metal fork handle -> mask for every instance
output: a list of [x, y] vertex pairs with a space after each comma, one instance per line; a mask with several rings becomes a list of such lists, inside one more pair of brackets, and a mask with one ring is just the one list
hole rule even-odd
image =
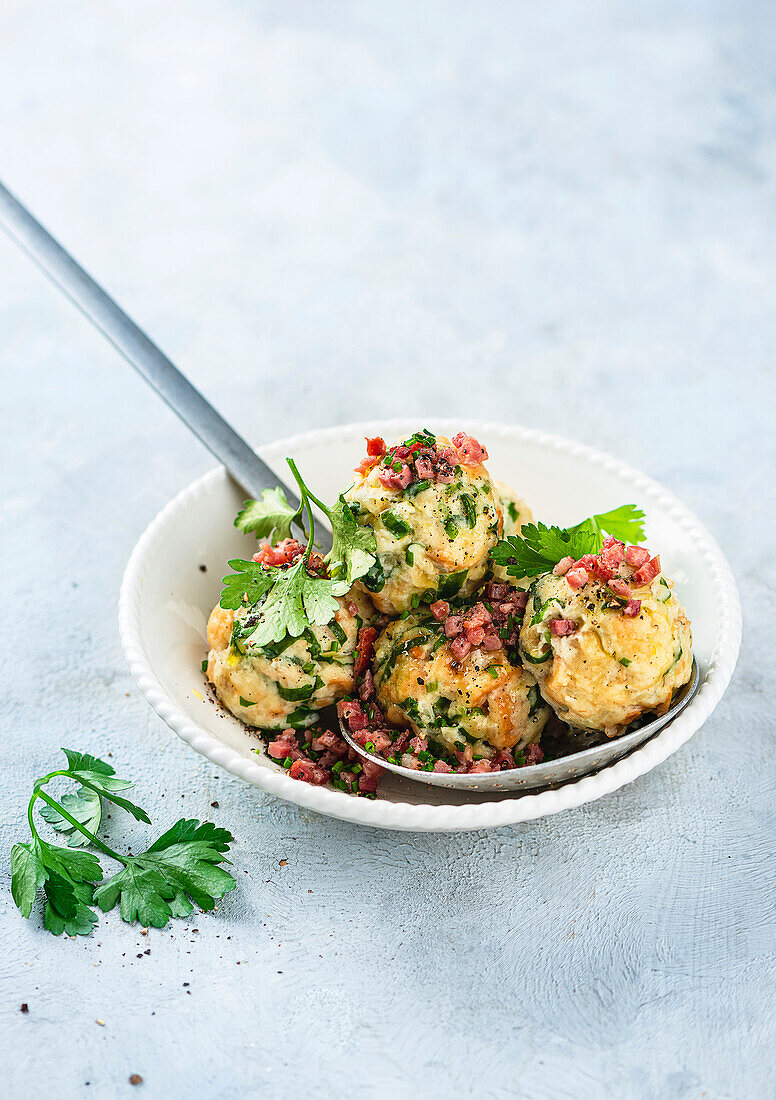
[[[236, 482], [252, 497], [258, 497], [263, 489], [278, 486], [283, 488], [292, 507], [298, 506], [298, 498], [174, 365], [142, 330], [49, 233], [0, 181], [0, 223], [10, 236], [51, 280], [106, 337], [120, 353], [153, 388], [224, 466]], [[326, 550], [330, 548], [329, 534], [323, 526], [318, 540]]]

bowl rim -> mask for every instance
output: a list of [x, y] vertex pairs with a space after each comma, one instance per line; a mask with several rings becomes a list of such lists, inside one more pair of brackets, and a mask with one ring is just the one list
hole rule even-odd
[[[651, 770], [680, 748], [704, 724], [729, 684], [740, 650], [742, 619], [738, 589], [728, 562], [707, 528], [667, 489], [628, 464], [598, 449], [537, 429], [465, 418], [412, 417], [411, 423], [429, 420], [440, 433], [463, 429], [489, 438], [517, 439], [583, 459], [625, 479], [677, 523], [694, 544], [698, 555], [704, 558], [717, 595], [720, 626], [696, 697], [670, 724], [630, 754], [595, 773], [554, 788], [524, 794], [512, 793], [494, 801], [453, 805], [365, 799], [326, 787], [316, 787], [291, 779], [284, 771], [267, 768], [224, 744], [184, 713], [160, 682], [148, 660], [143, 645], [141, 627], [142, 590], [146, 563], [153, 558], [154, 548], [174, 524], [175, 517], [218, 481], [229, 477], [222, 466], [213, 468], [178, 493], [153, 519], [135, 545], [124, 572], [119, 599], [119, 633], [130, 672], [151, 706], [179, 737], [207, 759], [250, 784], [293, 803], [328, 816], [374, 827], [413, 831], [459, 831], [505, 826], [574, 808], [609, 794]], [[368, 435], [405, 431], [408, 417], [345, 424], [296, 434], [256, 448], [263, 459], [274, 459], [297, 448]]]

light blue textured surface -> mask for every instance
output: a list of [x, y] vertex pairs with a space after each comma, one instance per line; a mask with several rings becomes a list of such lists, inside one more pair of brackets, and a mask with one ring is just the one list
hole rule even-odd
[[[716, 533], [740, 580], [745, 612], [744, 650], [730, 691], [701, 734], [657, 771], [596, 804], [527, 826], [454, 837], [379, 833], [309, 815], [245, 787], [192, 753], [153, 715], [130, 680], [117, 642], [116, 603], [121, 570], [138, 535], [169, 496], [211, 464], [200, 447], [11, 245], [0, 239], [0, 361], [2, 368], [3, 721], [0, 820], [2, 860], [18, 837], [29, 786], [66, 744], [112, 756], [160, 825], [185, 812], [232, 826], [239, 888], [216, 914], [144, 936], [109, 914], [91, 939], [56, 940], [14, 911], [6, 885], [0, 895], [0, 1022], [4, 1096], [122, 1096], [137, 1072], [146, 1096], [589, 1098], [772, 1098], [774, 1031], [773, 463], [776, 201], [776, 19], [770, 4], [714, 2], [390, 3], [5, 1], [0, 39], [2, 175], [244, 432], [257, 440], [352, 419], [428, 411], [520, 421], [591, 442], [642, 467], [678, 493]], [[143, 831], [114, 816], [108, 835], [138, 843]]]

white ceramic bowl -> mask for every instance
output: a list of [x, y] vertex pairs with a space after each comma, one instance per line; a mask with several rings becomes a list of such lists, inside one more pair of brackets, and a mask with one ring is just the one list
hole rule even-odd
[[[205, 626], [210, 610], [218, 599], [227, 559], [251, 555], [256, 542], [234, 528], [233, 519], [244, 497], [220, 467], [197, 480], [168, 504], [146, 530], [130, 558], [122, 585], [119, 614], [122, 643], [133, 676], [155, 710], [192, 748], [245, 781], [292, 802], [328, 815], [376, 827], [420, 831], [454, 831], [505, 825], [555, 813], [601, 797], [646, 773], [676, 751], [702, 725], [722, 696], [732, 674], [740, 645], [741, 615], [737, 589], [728, 564], [710, 534], [684, 506], [658, 484], [622, 462], [582, 445], [530, 429], [481, 422], [429, 419], [424, 425], [449, 436], [464, 428], [488, 446], [490, 473], [514, 487], [542, 521], [566, 524], [625, 503], [639, 504], [647, 514], [647, 545], [659, 552], [667, 574], [677, 580], [677, 591], [692, 621], [695, 653], [701, 672], [701, 688], [689, 706], [647, 744], [600, 772], [557, 788], [524, 795], [468, 795], [386, 775], [375, 801], [296, 781], [264, 754], [253, 751], [262, 743], [210, 699], [200, 665], [206, 653]], [[343, 426], [299, 435], [260, 448], [261, 456], [286, 480], [285, 455], [293, 456], [316, 494], [331, 501], [350, 482], [353, 468], [364, 454], [363, 436], [381, 435], [390, 442], [417, 429], [417, 421], [396, 420]]]

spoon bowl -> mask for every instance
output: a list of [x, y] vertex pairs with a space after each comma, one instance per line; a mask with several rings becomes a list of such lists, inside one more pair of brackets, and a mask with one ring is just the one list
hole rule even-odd
[[620, 759], [644, 743], [676, 717], [697, 692], [700, 682], [699, 666], [694, 658], [690, 679], [674, 696], [670, 708], [665, 714], [637, 727], [618, 737], [575, 750], [573, 745], [600, 738], [600, 734], [581, 731], [571, 732], [566, 740], [566, 752], [556, 758], [540, 763], [497, 772], [479, 773], [432, 772], [408, 768], [393, 763], [378, 755], [368, 752], [354, 740], [350, 732], [340, 718], [340, 731], [343, 738], [359, 755], [404, 778], [434, 786], [483, 793], [494, 793], [555, 787], [598, 771]]

